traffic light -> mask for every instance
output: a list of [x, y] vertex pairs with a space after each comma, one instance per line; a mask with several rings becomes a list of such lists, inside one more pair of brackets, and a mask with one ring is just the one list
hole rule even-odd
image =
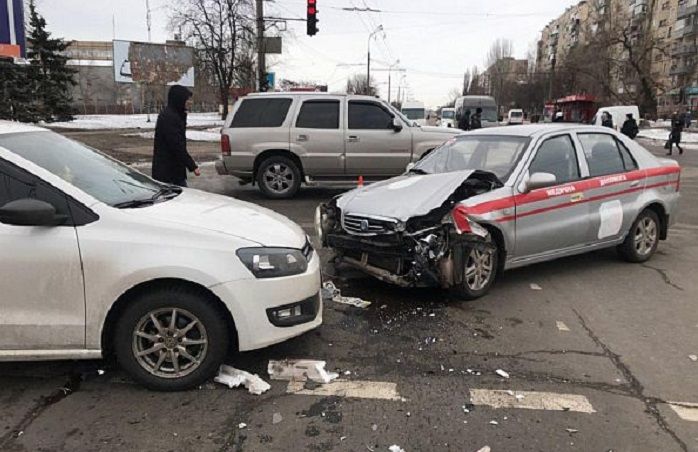
[[313, 36], [318, 33], [317, 22], [318, 22], [317, 15], [317, 0], [307, 0], [307, 36]]

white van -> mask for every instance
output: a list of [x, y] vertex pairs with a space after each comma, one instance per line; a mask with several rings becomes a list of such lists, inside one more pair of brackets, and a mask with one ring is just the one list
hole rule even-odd
[[498, 115], [498, 109], [497, 104], [494, 98], [490, 96], [461, 96], [456, 101], [455, 107], [456, 109], [456, 118], [460, 118], [466, 111], [470, 111], [471, 116], [475, 114], [477, 108], [482, 108], [482, 126], [483, 128], [499, 126]]
[[442, 127], [451, 128], [456, 128], [455, 119], [455, 108], [442, 108], [441, 113], [441, 117], [439, 125]]
[[615, 130], [620, 130], [626, 119], [626, 114], [632, 114], [634, 118], [639, 122], [640, 118], [638, 106], [612, 106], [608, 107], [603, 107], [599, 109], [592, 120], [592, 124], [602, 126], [602, 117], [604, 112], [608, 112], [611, 116], [613, 120], [613, 125]]
[[507, 120], [507, 125], [519, 125], [523, 124], [524, 120], [524, 113], [522, 109], [512, 109], [508, 111]]
[[415, 122], [420, 126], [427, 126], [427, 114], [425, 106], [423, 102], [415, 101], [406, 101], [402, 106], [401, 112], [409, 119]]

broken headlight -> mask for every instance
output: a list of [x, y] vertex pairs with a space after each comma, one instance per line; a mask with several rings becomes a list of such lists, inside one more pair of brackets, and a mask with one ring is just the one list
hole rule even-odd
[[272, 278], [297, 275], [307, 272], [308, 262], [301, 250], [282, 248], [244, 248], [237, 251], [237, 255], [242, 262], [253, 274], [257, 278]]

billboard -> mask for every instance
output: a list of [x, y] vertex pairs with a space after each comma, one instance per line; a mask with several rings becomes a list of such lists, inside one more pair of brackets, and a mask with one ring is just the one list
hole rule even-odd
[[25, 47], [26, 49], [23, 3], [23, 0], [0, 0], [0, 56], [17, 57], [25, 57]]
[[194, 59], [194, 49], [183, 45], [173, 44], [159, 44], [113, 40], [113, 60], [115, 81], [119, 83], [137, 83], [159, 85], [173, 85], [177, 84], [193, 88], [195, 82]]

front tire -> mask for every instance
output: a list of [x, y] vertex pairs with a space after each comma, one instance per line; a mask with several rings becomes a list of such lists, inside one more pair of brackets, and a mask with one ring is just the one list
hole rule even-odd
[[465, 249], [465, 253], [463, 258], [462, 281], [456, 289], [457, 294], [462, 298], [466, 300], [475, 300], [487, 294], [496, 280], [499, 267], [499, 254], [497, 246], [494, 241], [483, 241]]
[[618, 251], [621, 257], [628, 262], [637, 263], [647, 262], [655, 253], [658, 247], [660, 236], [660, 223], [658, 215], [650, 209], [645, 209], [638, 217], [633, 224], [624, 242], [618, 247]]
[[286, 199], [291, 198], [296, 195], [300, 187], [301, 181], [301, 172], [295, 162], [288, 158], [283, 156], [278, 155], [266, 158], [260, 165], [257, 174], [257, 181], [261, 190], [266, 197], [273, 199]]
[[197, 290], [184, 287], [171, 287], [145, 293], [134, 298], [119, 318], [115, 330], [114, 347], [118, 363], [133, 379], [149, 389], [161, 391], [178, 391], [196, 387], [212, 377], [225, 359], [229, 345], [228, 328], [220, 312], [207, 295]]

